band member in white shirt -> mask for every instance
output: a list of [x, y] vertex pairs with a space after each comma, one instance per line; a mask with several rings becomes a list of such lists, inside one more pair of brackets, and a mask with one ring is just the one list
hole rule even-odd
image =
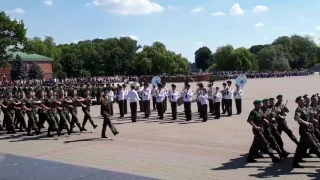
[[237, 114], [241, 114], [242, 110], [242, 102], [243, 90], [237, 85], [236, 84], [236, 88], [234, 92], [235, 103], [237, 112]]
[[135, 87], [136, 89], [135, 85], [130, 85], [131, 89], [128, 93], [128, 97], [130, 104], [131, 118], [132, 122], [136, 122], [137, 116], [137, 104], [140, 100], [140, 99], [137, 92], [136, 93]]
[[226, 102], [225, 98], [226, 94], [225, 91], [226, 93], [227, 84], [226, 83], [222, 83], [223, 87], [223, 88], [221, 92], [222, 96], [221, 102], [222, 110], [222, 114], [225, 114], [226, 112]]
[[143, 87], [143, 83], [141, 83], [141, 87], [140, 88], [139, 86], [138, 93], [140, 100], [139, 102], [140, 112], [144, 112], [142, 100], [142, 95], [143, 97], [142, 93]]
[[192, 101], [193, 93], [190, 89], [190, 84], [186, 84], [184, 91], [182, 94], [184, 103], [185, 114], [186, 116], [186, 121], [191, 121], [192, 117], [191, 105]]
[[172, 89], [173, 90], [170, 90], [168, 94], [169, 100], [171, 104], [172, 118], [172, 120], [176, 120], [177, 118], [177, 101], [179, 94], [177, 90], [176, 89], [176, 85], [174, 84], [171, 85]]
[[123, 118], [124, 116], [124, 90], [123, 92], [122, 86], [119, 85], [117, 89], [117, 101], [119, 106], [120, 118]]
[[208, 94], [209, 108], [209, 112], [213, 114], [214, 108], [214, 101], [213, 101], [215, 90], [215, 86], [214, 88], [213, 83], [210, 82], [208, 85], [208, 91], [207, 89]]
[[231, 81], [227, 81], [227, 85], [228, 83], [226, 90], [226, 97], [225, 95], [226, 103], [226, 110], [228, 114], [228, 116], [232, 116], [232, 104], [234, 92], [234, 89], [231, 87], [232, 83]]
[[215, 100], [214, 107], [214, 111], [215, 119], [220, 119], [220, 114], [221, 116], [220, 111], [220, 106], [222, 98], [222, 95], [219, 89], [219, 87], [216, 87], [216, 91], [214, 97], [214, 102]]
[[166, 83], [163, 82], [162, 85], [163, 89], [165, 92], [165, 98], [163, 102], [163, 113], [165, 113], [167, 109], [167, 103], [168, 89], [166, 87]]
[[196, 92], [197, 107], [198, 114], [199, 112], [200, 114], [200, 118], [202, 118], [201, 115], [200, 111], [201, 103], [199, 97], [200, 90], [199, 92], [200, 88], [201, 85], [202, 87], [202, 83], [198, 82], [200, 83], [197, 83], [197, 87], [198, 86], [195, 92]]
[[148, 88], [149, 84], [145, 82], [144, 85], [144, 89], [142, 91], [142, 96], [143, 108], [145, 115], [144, 119], [145, 118], [149, 118], [150, 114], [150, 104], [151, 94], [151, 90]]
[[128, 100], [127, 94], [128, 96], [128, 90], [126, 89], [126, 85], [124, 84], [121, 86], [123, 87], [124, 95], [124, 114], [127, 114], [128, 105], [127, 98]]
[[202, 122], [206, 122], [208, 118], [208, 95], [206, 90], [203, 85], [202, 83], [199, 88], [201, 89], [199, 89], [199, 93], [200, 107], [201, 105], [200, 110], [201, 117], [203, 118], [203, 120]]
[[158, 90], [156, 92], [156, 98], [157, 106], [158, 114], [159, 118], [157, 119], [163, 119], [163, 106], [165, 105], [163, 105], [166, 94], [162, 84], [158, 84]]
[[110, 89], [112, 88], [108, 88], [109, 91], [107, 92], [108, 91], [104, 92], [108, 94], [106, 94], [108, 99], [107, 98], [109, 105], [110, 111], [109, 115], [110, 113], [110, 116], [113, 116], [113, 110], [114, 96], [114, 92]]
[[153, 110], [156, 110], [156, 100], [155, 91], [158, 89], [154, 86], [156, 85], [153, 85], [152, 92], [152, 98]]

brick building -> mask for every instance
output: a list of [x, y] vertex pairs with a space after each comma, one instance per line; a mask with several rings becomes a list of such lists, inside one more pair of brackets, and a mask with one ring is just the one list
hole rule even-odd
[[[39, 66], [43, 72], [44, 78], [47, 79], [52, 78], [53, 76], [53, 59], [43, 56], [36, 54], [29, 54], [21, 52], [7, 52], [12, 55], [12, 59], [11, 60], [15, 59], [18, 54], [21, 58], [22, 62], [26, 63], [27, 65], [28, 71], [34, 61], [35, 62], [39, 65]], [[11, 79], [10, 70], [12, 69], [9, 67], [7, 68], [1, 68], [0, 71], [0, 75], [1, 79], [0, 80], [3, 80], [4, 78], [10, 81]]]

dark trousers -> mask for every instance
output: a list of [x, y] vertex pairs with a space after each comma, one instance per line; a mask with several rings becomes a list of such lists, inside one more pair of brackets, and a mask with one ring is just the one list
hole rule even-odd
[[192, 102], [184, 102], [184, 106], [186, 119], [188, 121], [190, 121], [192, 118], [191, 103]]
[[156, 97], [154, 95], [152, 98], [153, 110], [157, 109], [156, 108]]
[[123, 104], [124, 108], [124, 114], [127, 114], [128, 104], [127, 99], [124, 100], [124, 106]]
[[120, 113], [120, 117], [124, 117], [124, 100], [118, 100], [119, 111]]
[[177, 102], [171, 102], [172, 119], [174, 120], [177, 119]]
[[237, 112], [237, 114], [241, 114], [242, 110], [242, 99], [235, 99], [235, 103]]
[[137, 102], [130, 102], [131, 117], [132, 122], [136, 122], [137, 116]]
[[284, 119], [283, 121], [278, 123], [278, 127], [277, 129], [280, 135], [282, 134], [282, 131], [284, 131], [288, 136], [291, 140], [297, 144], [298, 144], [298, 140], [297, 139], [293, 134], [292, 130], [287, 126], [287, 123]]
[[212, 113], [213, 113], [214, 109], [214, 106], [213, 99], [209, 99], [209, 112]]
[[150, 100], [144, 100], [143, 103], [143, 109], [145, 114], [145, 118], [148, 118], [150, 115]]
[[305, 132], [305, 133], [301, 135], [300, 140], [297, 146], [294, 157], [293, 161], [293, 165], [298, 164], [299, 162], [303, 157], [304, 156], [307, 149], [308, 148], [314, 149], [317, 156], [320, 157], [320, 152], [319, 148], [317, 144], [314, 140], [314, 138], [311, 132]]
[[[142, 100], [139, 101], [140, 112], [144, 112], [144, 110]], [[142, 99], [142, 97], [139, 98]]]
[[256, 153], [258, 150], [262, 150], [262, 151], [267, 153], [268, 154], [273, 158], [275, 157], [272, 153], [272, 151], [269, 146], [269, 144], [264, 136], [262, 132], [261, 132], [254, 134], [254, 139], [249, 151], [248, 158], [248, 160], [253, 160]]
[[[201, 102], [197, 101], [197, 112], [200, 113], [201, 109]], [[201, 114], [200, 117], [201, 119]]]
[[216, 119], [220, 118], [221, 113], [220, 112], [220, 104], [222, 103], [218, 102], [215, 102], [214, 105], [214, 112], [215, 118], [218, 118]]
[[226, 111], [229, 117], [230, 116], [232, 115], [232, 99], [225, 99], [225, 105]]
[[159, 119], [163, 119], [163, 102], [157, 102], [156, 106], [157, 104], [157, 107]]
[[102, 129], [101, 137], [106, 137], [106, 130], [108, 125], [110, 129], [114, 135], [118, 132], [116, 128], [115, 128], [111, 122], [110, 117], [107, 113], [108, 112], [102, 112], [102, 115], [104, 119]]
[[221, 99], [222, 110], [222, 114], [225, 114], [226, 112], [226, 99], [224, 98]]
[[163, 113], [165, 113], [167, 109], [167, 98], [166, 96], [163, 102]]
[[203, 122], [206, 122], [208, 118], [208, 105], [206, 104], [202, 104], [200, 108], [200, 112], [202, 119], [203, 117]]
[[113, 116], [113, 101], [108, 102], [110, 103], [109, 106], [110, 104], [109, 108], [110, 106], [110, 115]]

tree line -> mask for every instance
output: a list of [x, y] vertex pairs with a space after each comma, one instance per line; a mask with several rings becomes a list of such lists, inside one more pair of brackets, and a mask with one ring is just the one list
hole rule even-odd
[[[65, 44], [56, 44], [53, 37], [48, 36], [43, 39], [39, 37], [27, 38], [26, 35], [27, 30], [24, 25], [24, 21], [19, 21], [12, 19], [3, 12], [0, 12], [0, 45], [0, 67], [6, 66], [12, 57], [8, 57], [7, 48], [12, 47], [11, 51], [22, 51], [28, 53], [38, 54], [44, 56], [54, 59], [54, 74], [56, 78], [73, 77], [100, 76], [117, 75], [153, 75], [166, 73], [167, 74], [189, 74], [191, 71], [190, 64], [186, 58], [181, 55], [167, 49], [163, 43], [159, 42], [155, 42], [151, 45], [140, 46], [136, 40], [126, 37], [86, 40], [75, 43]], [[290, 37], [284, 36], [275, 39], [271, 44], [261, 45], [254, 45], [248, 49], [243, 47], [235, 48], [231, 45], [221, 46], [214, 52], [205, 46], [198, 49], [195, 53], [195, 64], [198, 69], [213, 71], [233, 71], [240, 70], [244, 71], [259, 70], [277, 70], [281, 71], [294, 69], [309, 68], [320, 63], [320, 48], [310, 36], [304, 36], [294, 35]], [[26, 72], [23, 70], [19, 69], [15, 72]]]
[[222, 46], [217, 48], [217, 49], [214, 53], [206, 46], [199, 48], [195, 53], [195, 64], [198, 69], [213, 71], [211, 70], [228, 71], [256, 71], [258, 70], [265, 71], [269, 70], [274, 71], [282, 71], [298, 69], [305, 69], [310, 68], [320, 63], [320, 46], [316, 44], [311, 36], [305, 36], [293, 35], [291, 36], [282, 36], [275, 39], [271, 44], [257, 45], [252, 45], [249, 49], [242, 47], [236, 49], [231, 45]]

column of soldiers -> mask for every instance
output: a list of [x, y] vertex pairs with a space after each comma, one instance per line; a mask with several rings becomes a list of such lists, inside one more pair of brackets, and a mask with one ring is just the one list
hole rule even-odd
[[[286, 120], [286, 114], [290, 112], [284, 103], [283, 105], [283, 96], [278, 94], [276, 103], [274, 98], [270, 98], [261, 100], [257, 100], [253, 102], [254, 108], [250, 113], [247, 122], [252, 126], [254, 137], [254, 139], [249, 152], [247, 160], [250, 163], [257, 162], [256, 159], [262, 157], [261, 152], [266, 153], [271, 157], [274, 163], [278, 162], [287, 157], [290, 154], [284, 148], [284, 144], [280, 133], [285, 132], [293, 142], [297, 144], [292, 165], [293, 168], [304, 168], [298, 163], [306, 161], [303, 158], [311, 157], [311, 153], [320, 158], [320, 128], [319, 124], [320, 112], [320, 106], [319, 95], [315, 94], [310, 97], [307, 94], [302, 96], [298, 96], [295, 100], [297, 107], [294, 113], [294, 118], [299, 125], [300, 140], [298, 141], [288, 126]], [[276, 157], [272, 152], [273, 150], [277, 151], [280, 157]]]
[[[100, 84], [95, 95], [93, 88], [98, 86], [84, 85], [70, 87], [62, 86], [55, 86], [17, 87], [7, 87], [1, 89], [1, 95], [0, 106], [3, 113], [3, 123], [0, 123], [0, 130], [6, 130], [10, 134], [15, 134], [17, 130], [21, 132], [27, 131], [27, 136], [37, 135], [41, 134], [46, 122], [48, 124], [47, 137], [53, 137], [53, 131], [59, 136], [64, 134], [62, 130], [66, 130], [69, 135], [74, 132], [74, 128], [78, 127], [81, 132], [86, 131], [86, 124], [88, 120], [95, 130], [97, 127], [92, 118], [90, 112], [90, 106], [98, 101], [101, 106], [101, 115], [103, 116], [104, 120], [101, 137], [106, 138], [105, 132], [108, 125], [115, 136], [118, 132], [111, 123], [110, 118], [113, 109], [111, 103], [113, 100], [108, 97], [108, 93], [113, 92], [111, 85], [104, 88]], [[77, 114], [77, 107], [81, 107], [84, 114], [84, 118], [81, 126]], [[27, 116], [27, 122], [25, 119]]]

